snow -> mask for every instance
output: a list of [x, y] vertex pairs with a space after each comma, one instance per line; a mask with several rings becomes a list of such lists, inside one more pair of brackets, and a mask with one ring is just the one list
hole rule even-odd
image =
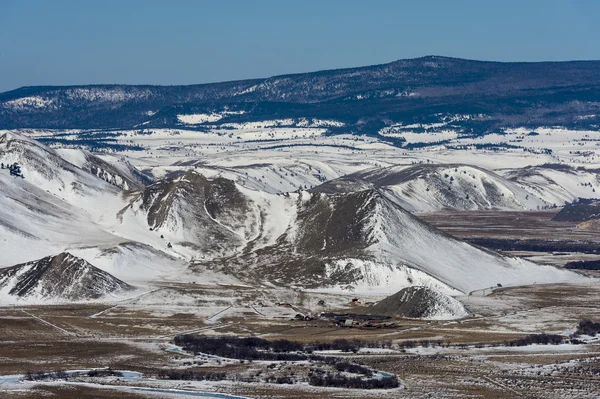
[[40, 109], [41, 108], [47, 108], [53, 105], [55, 101], [54, 99], [45, 98], [40, 96], [29, 96], [7, 101], [3, 105], [3, 107], [21, 111], [30, 108]]
[[134, 283], [146, 283], [158, 280], [168, 280], [176, 277], [177, 281], [188, 275], [187, 264], [184, 260], [160, 251], [147, 244], [135, 243], [131, 242], [112, 247], [79, 248], [69, 251], [74, 255], [84, 259], [99, 268], [122, 280]]
[[181, 115], [177, 115], [178, 121], [183, 123], [192, 125], [195, 124], [200, 124], [208, 122], [214, 122], [219, 121], [224, 116], [216, 113], [212, 113], [210, 114], [197, 114]]
[[419, 164], [410, 166], [402, 165], [385, 168], [374, 168], [342, 179], [334, 186], [340, 189], [360, 190], [373, 186], [380, 188], [404, 208], [412, 212], [428, 212], [447, 209], [466, 210], [496, 209], [501, 210], [534, 210], [549, 206], [549, 202], [530, 192], [519, 184], [490, 171], [464, 164], [444, 165]]
[[[153, 129], [141, 136], [137, 131], [123, 131], [117, 139], [124, 143], [131, 141], [148, 149], [143, 151], [102, 154], [102, 158], [124, 173], [131, 165], [150, 172], [157, 178], [192, 169], [212, 179], [222, 177], [234, 180], [239, 191], [248, 201], [251, 210], [241, 224], [217, 217], [212, 220], [216, 227], [234, 235], [237, 241], [227, 248], [233, 255], [250, 244], [253, 251], [276, 245], [281, 236], [292, 241], [298, 231], [296, 221], [301, 204], [312, 196], [308, 192], [283, 194], [301, 188], [308, 188], [350, 173], [396, 165], [398, 172], [429, 159], [449, 166], [439, 168], [436, 179], [445, 179], [446, 174], [454, 178], [453, 187], [474, 184], [473, 191], [462, 191], [483, 207], [506, 209], [532, 209], [538, 206], [589, 194], [590, 187], [582, 185], [593, 177], [595, 172], [579, 169], [569, 172], [538, 166], [555, 160], [554, 155], [523, 152], [496, 153], [474, 150], [431, 149], [408, 151], [383, 143], [376, 138], [347, 135], [326, 136], [324, 126], [336, 126], [335, 121], [305, 120], [274, 120], [217, 128], [202, 132], [180, 129]], [[173, 215], [159, 231], [150, 231], [146, 214], [137, 202], [127, 209], [134, 197], [81, 169], [91, 154], [75, 148], [49, 149], [15, 131], [0, 133], [0, 158], [4, 163], [20, 162], [26, 179], [16, 179], [7, 173], [0, 173], [0, 184], [5, 194], [0, 200], [0, 206], [11, 211], [0, 213], [0, 249], [3, 253], [0, 266], [9, 266], [67, 250], [125, 281], [148, 285], [155, 281], [195, 281], [199, 278], [187, 269], [188, 262], [213, 256], [188, 245], [191, 228], [201, 232], [200, 227], [191, 224], [183, 203], [174, 208]], [[366, 257], [345, 256], [328, 260], [325, 264], [329, 276], [350, 265], [360, 277], [352, 285], [326, 284], [319, 290], [332, 293], [390, 294], [410, 285], [423, 285], [451, 295], [466, 293], [500, 283], [504, 286], [551, 282], [577, 282], [584, 278], [550, 267], [538, 267], [524, 260], [500, 257], [440, 235], [392, 204], [399, 203], [413, 211], [433, 210], [448, 207], [449, 203], [423, 179], [386, 188], [367, 229], [371, 245]], [[511, 173], [523, 165], [533, 165], [537, 173], [514, 180]], [[550, 129], [530, 138], [548, 137], [566, 139], [563, 132]], [[488, 185], [494, 185], [503, 198], [493, 203], [485, 192]], [[456, 166], [456, 159], [492, 167], [497, 173], [466, 165]], [[57, 132], [30, 129], [25, 132], [34, 137], [49, 137]], [[214, 282], [224, 278], [221, 273], [206, 274], [207, 279]], [[524, 134], [519, 131], [498, 136], [506, 140]], [[435, 133], [424, 133], [425, 140], [437, 140]], [[79, 131], [67, 130], [64, 136], [75, 138]], [[586, 147], [590, 143], [583, 140], [590, 131], [577, 136]], [[307, 127], [286, 127], [287, 123], [301, 123]], [[452, 140], [477, 140], [458, 137]], [[471, 209], [468, 201], [464, 209]], [[508, 164], [514, 169], [503, 169]]]
[[441, 282], [465, 293], [482, 288], [495, 286], [500, 282], [504, 287], [537, 283], [561, 282], [582, 282], [588, 279], [567, 271], [548, 266], [540, 266], [519, 258], [502, 257], [441, 234], [423, 223], [405, 211], [399, 211], [392, 201], [382, 201], [377, 204], [375, 216], [370, 219], [370, 233], [374, 243], [370, 249], [374, 256], [379, 259], [400, 260], [405, 264], [430, 275]]
[[350, 292], [355, 295], [369, 295], [384, 296], [391, 295], [404, 288], [415, 285], [429, 287], [439, 291], [451, 294], [459, 294], [460, 292], [441, 282], [434, 277], [420, 270], [408, 267], [400, 262], [387, 262], [382, 259], [369, 260], [352, 258], [345, 258], [336, 260], [326, 264], [326, 275], [329, 276], [336, 274], [351, 267], [359, 277], [357, 278], [356, 282], [350, 285], [337, 285], [325, 288], [314, 289], [309, 291], [314, 292], [335, 293], [340, 294]]
[[70, 100], [80, 100], [92, 102], [96, 101], [111, 102], [119, 102], [149, 98], [152, 94], [151, 90], [136, 88], [129, 90], [117, 87], [102, 88], [86, 87], [76, 87], [65, 90], [66, 97]]

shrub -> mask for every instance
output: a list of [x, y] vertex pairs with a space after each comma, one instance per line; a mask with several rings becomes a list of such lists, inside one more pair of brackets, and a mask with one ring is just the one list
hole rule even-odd
[[598, 322], [593, 322], [590, 320], [584, 320], [580, 321], [574, 334], [574, 336], [585, 335], [594, 336], [599, 333], [600, 333], [600, 323]]
[[373, 374], [372, 370], [364, 366], [347, 362], [338, 362], [335, 366], [338, 371], [342, 372], [342, 371], [355, 374], [361, 374], [366, 376], [371, 377]]

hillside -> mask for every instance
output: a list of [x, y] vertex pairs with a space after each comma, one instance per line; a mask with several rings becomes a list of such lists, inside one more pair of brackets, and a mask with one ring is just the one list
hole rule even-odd
[[495, 286], [499, 283], [506, 286], [545, 281], [576, 281], [579, 277], [552, 267], [539, 266], [521, 259], [503, 257], [477, 248], [455, 239], [424, 223], [376, 190], [371, 189], [357, 192], [333, 194], [304, 192], [289, 195], [288, 207], [292, 209], [285, 218], [278, 214], [273, 215], [280, 224], [288, 223], [283, 234], [270, 245], [254, 248], [251, 241], [242, 253], [220, 260], [198, 261], [192, 266], [195, 271], [209, 270], [230, 273], [255, 284], [273, 283], [320, 291], [370, 293], [392, 293], [409, 286], [420, 285], [450, 294], [465, 293], [484, 287]]
[[260, 215], [252, 200], [242, 194], [231, 180], [220, 178], [209, 180], [192, 170], [178, 177], [159, 181], [133, 194], [130, 204], [120, 212], [121, 219], [134, 215], [143, 215], [150, 229], [161, 233], [178, 245], [185, 251], [189, 250], [211, 256], [232, 254], [257, 234]]
[[0, 300], [4, 302], [17, 301], [38, 302], [79, 301], [122, 295], [131, 290], [133, 287], [93, 266], [87, 262], [68, 253], [62, 253], [58, 255], [52, 256], [7, 268], [0, 269]]
[[506, 178], [518, 184], [526, 190], [532, 195], [543, 199], [545, 203], [560, 206], [573, 202], [580, 198], [594, 198], [598, 196], [596, 188], [600, 182], [600, 177], [597, 170], [583, 167], [573, 167], [567, 164], [541, 164], [543, 165], [529, 166], [521, 169], [503, 170], [498, 171]]
[[[0, 128], [54, 128], [109, 129], [194, 126], [221, 125], [275, 120], [280, 125], [296, 126], [319, 125], [334, 131], [340, 127], [359, 133], [375, 134], [385, 126], [438, 123], [449, 117], [459, 116], [448, 126], [469, 134], [484, 134], [500, 127], [549, 125], [584, 128], [599, 124], [598, 101], [600, 97], [600, 61], [517, 63], [486, 62], [434, 56], [420, 58], [395, 61], [387, 64], [231, 82], [184, 86], [141, 86], [107, 85], [55, 87], [26, 87], [0, 94]], [[102, 134], [95, 133], [80, 136], [82, 142], [102, 139]]]
[[519, 185], [491, 171], [475, 166], [460, 164], [420, 164], [408, 166], [403, 165], [365, 170], [335, 179], [314, 188], [314, 192], [350, 192], [372, 187], [383, 191], [410, 212], [425, 212], [441, 210], [484, 210], [488, 209], [509, 210], [524, 210], [535, 209], [548, 204], [544, 201], [530, 194]]
[[592, 200], [581, 200], [581, 201], [567, 205], [558, 213], [554, 216], [552, 220], [559, 221], [582, 222], [600, 219], [600, 202]]
[[113, 185], [124, 190], [128, 190], [139, 189], [146, 185], [151, 183], [153, 179], [141, 172], [123, 158], [117, 159], [113, 157], [106, 156], [105, 159], [85, 150], [75, 149], [59, 149], [58, 152], [61, 157], [85, 171], [88, 172]]
[[80, 207], [87, 201], [94, 201], [98, 196], [114, 195], [119, 192], [118, 188], [110, 185], [106, 182], [91, 175], [65, 159], [59, 152], [23, 135], [14, 133], [2, 133], [0, 137], [0, 161], [6, 165], [16, 163], [20, 164], [26, 181], [47, 192], [70, 203]]
[[117, 217], [118, 211], [128, 204], [124, 196], [126, 186], [120, 182], [142, 187], [141, 183], [117, 166], [108, 163], [103, 166], [105, 173], [95, 173], [92, 169], [86, 171], [73, 164], [79, 161], [96, 160], [96, 156], [75, 150], [54, 150], [18, 134], [8, 133], [0, 136], [0, 161], [6, 165], [19, 162], [24, 178], [11, 175], [8, 169], [0, 169], [0, 253], [0, 267], [7, 267], [67, 251], [120, 277], [125, 277], [132, 281], [148, 281], [158, 275], [178, 273], [185, 276], [185, 261], [173, 257], [174, 253], [167, 253], [166, 243], [145, 226], [136, 221], [122, 226]]

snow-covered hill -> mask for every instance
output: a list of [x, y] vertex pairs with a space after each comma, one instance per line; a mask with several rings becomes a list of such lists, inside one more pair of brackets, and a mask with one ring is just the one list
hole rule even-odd
[[[431, 184], [430, 206], [458, 206], [464, 202], [461, 196], [433, 196], [434, 192], [443, 193], [443, 185], [451, 181], [464, 196], [472, 196], [478, 207], [509, 208], [528, 204], [527, 194], [515, 184], [483, 170], [460, 165], [414, 169], [398, 167], [369, 171], [360, 179], [346, 179], [351, 189], [342, 189], [332, 184], [329, 190], [299, 191], [288, 193], [274, 193], [257, 190], [218, 175], [208, 178], [192, 167], [183, 173], [173, 173], [150, 185], [128, 190], [121, 184], [113, 184], [116, 176], [135, 184], [130, 174], [122, 174], [83, 152], [56, 151], [17, 134], [7, 133], [0, 139], [0, 154], [4, 163], [21, 163], [25, 178], [12, 176], [6, 169], [0, 174], [0, 233], [1, 266], [9, 266], [67, 251], [128, 282], [151, 283], [156, 280], [195, 281], [235, 280], [262, 287], [295, 287], [320, 291], [389, 294], [413, 285], [424, 286], [448, 294], [464, 293], [500, 284], [507, 286], [533, 283], [577, 281], [582, 278], [572, 273], [485, 251], [450, 237], [419, 220], [398, 203], [416, 206], [419, 195], [401, 197], [399, 189], [414, 184]], [[91, 160], [102, 168], [84, 170]]]
[[35, 186], [76, 207], [82, 208], [88, 211], [97, 210], [97, 205], [102, 203], [102, 197], [108, 201], [120, 192], [119, 188], [115, 187], [91, 174], [79, 168], [62, 157], [58, 152], [22, 135], [14, 133], [5, 133], [0, 136], [0, 161], [6, 165], [16, 163], [20, 164], [25, 180]]
[[499, 171], [502, 175], [520, 185], [532, 195], [542, 199], [550, 205], [562, 206], [566, 203], [570, 203], [579, 198], [599, 198], [600, 194], [600, 176], [597, 169], [589, 169], [582, 167], [577, 168], [563, 164], [546, 164], [537, 166], [531, 166], [519, 169], [512, 169]]
[[[274, 244], [226, 258], [195, 263], [194, 270], [214, 269], [231, 272], [257, 284], [269, 282], [281, 285], [289, 285], [323, 291], [351, 291], [363, 293], [392, 293], [412, 285], [426, 286], [450, 294], [465, 293], [481, 288], [495, 286], [499, 283], [506, 286], [534, 283], [579, 280], [574, 274], [550, 267], [539, 266], [521, 259], [508, 258], [477, 248], [455, 239], [422, 222], [384, 194], [372, 189], [340, 194], [302, 192], [288, 195], [288, 208], [294, 209], [288, 218], [275, 216], [282, 225], [287, 220], [288, 226]], [[266, 215], [267, 220], [274, 216]]]
[[125, 296], [133, 287], [105, 272], [95, 267], [84, 260], [67, 253], [62, 253], [57, 255], [48, 257], [7, 268], [0, 269], [0, 303], [19, 302], [53, 302], [80, 301], [110, 297]]
[[[5, 165], [16, 162], [21, 165], [24, 178], [12, 176], [7, 169], [0, 169], [0, 258], [0, 267], [6, 267], [66, 251], [74, 253], [102, 268], [126, 278], [130, 281], [143, 281], [147, 282], [158, 275], [177, 274], [185, 275], [186, 262], [162, 251], [167, 249], [165, 242], [148, 230], [145, 224], [139, 225], [132, 223], [124, 225], [119, 222], [117, 216], [118, 211], [127, 205], [122, 188], [105, 181], [104, 176], [89, 172], [76, 166], [75, 152], [52, 150], [41, 144], [17, 134], [0, 135], [0, 159]], [[70, 163], [64, 157], [66, 152], [69, 156]], [[77, 155], [86, 155], [81, 151]]]
[[[85, 150], [73, 149], [60, 149], [56, 151], [64, 159], [75, 165], [81, 169], [88, 172], [113, 185], [122, 189], [127, 190], [139, 189], [152, 182], [151, 178], [145, 175], [123, 158], [117, 159], [108, 156], [104, 159]], [[109, 162], [105, 159], [107, 159], [113, 162]]]
[[[23, 168], [25, 179], [9, 175], [8, 169], [0, 169], [0, 254], [0, 268], [61, 252], [75, 246], [105, 245], [110, 244], [115, 245], [121, 241], [96, 223], [88, 211], [82, 208], [77, 201], [79, 195], [71, 197], [68, 201], [61, 197], [63, 190], [61, 186], [63, 179], [60, 170], [54, 170], [51, 180], [35, 184], [35, 179], [44, 179], [30, 168], [31, 164], [21, 158], [12, 158], [28, 166]], [[88, 206], [97, 198], [96, 208], [105, 209], [107, 204], [102, 204], [102, 200], [117, 201], [117, 197], [98, 196], [86, 197], [82, 204]], [[113, 187], [101, 182], [109, 190]], [[71, 172], [67, 171], [67, 177]]]
[[243, 195], [234, 182], [221, 178], [210, 180], [192, 170], [174, 179], [165, 179], [151, 185], [133, 194], [130, 204], [119, 213], [124, 225], [144, 219], [149, 228], [166, 239], [171, 246], [176, 245], [181, 252], [199, 256], [223, 256], [230, 255], [238, 251], [258, 234], [260, 218], [260, 211], [249, 197]]
[[403, 289], [397, 293], [385, 298], [368, 310], [374, 314], [395, 316], [399, 317], [433, 319], [439, 320], [463, 318], [470, 314], [459, 301], [451, 297], [425, 287], [414, 286]]
[[358, 172], [330, 181], [313, 189], [318, 192], [351, 192], [372, 187], [381, 190], [411, 212], [426, 212], [446, 209], [465, 210], [497, 209], [502, 210], [527, 210], [547, 206], [545, 201], [532, 195], [517, 184], [493, 172], [479, 167], [461, 164], [419, 164], [408, 166], [402, 165], [383, 168], [376, 168]]

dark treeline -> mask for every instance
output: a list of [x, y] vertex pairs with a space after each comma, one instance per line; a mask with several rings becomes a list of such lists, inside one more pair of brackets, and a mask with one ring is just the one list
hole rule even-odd
[[310, 144], [303, 143], [301, 144], [283, 144], [279, 145], [267, 146], [261, 148], [262, 150], [277, 149], [282, 148], [305, 147], [328, 147], [335, 148], [344, 149], [361, 152], [359, 151], [363, 151], [360, 148], [347, 145], [337, 144], [318, 144], [320, 143]]
[[550, 334], [543, 333], [539, 334], [534, 334], [518, 339], [504, 342], [504, 346], [525, 346], [535, 344], [541, 344], [546, 345], [550, 344], [553, 345], [557, 345], [563, 343], [564, 341], [562, 336], [555, 334]]
[[227, 374], [223, 372], [206, 371], [190, 370], [160, 370], [158, 374], [158, 378], [163, 379], [177, 380], [192, 381], [221, 381], [227, 379]]
[[83, 376], [94, 377], [106, 377], [111, 376], [122, 377], [122, 373], [118, 371], [115, 371], [109, 368], [110, 369], [95, 369], [84, 372], [68, 373], [63, 370], [58, 370], [53, 372], [27, 371], [25, 375], [25, 379], [29, 381], [37, 381], [57, 379], [67, 379], [70, 377], [79, 377]]
[[203, 353], [228, 358], [250, 360], [300, 361], [309, 359], [306, 354], [296, 353], [303, 350], [303, 346], [296, 342], [284, 340], [269, 341], [254, 337], [243, 338], [231, 337], [212, 337], [185, 335], [181, 335], [174, 338], [175, 344], [182, 347], [185, 351], [195, 353], [193, 354]]
[[144, 147], [132, 144], [124, 144], [120, 143], [115, 139], [89, 140], [85, 139], [84, 140], [72, 139], [61, 139], [50, 137], [41, 137], [36, 140], [46, 145], [60, 144], [69, 147], [82, 147], [91, 151], [94, 152], [106, 150], [119, 151], [117, 152], [126, 151], [143, 151]]
[[375, 378], [365, 379], [358, 377], [350, 377], [339, 374], [336, 374], [319, 370], [311, 372], [309, 376], [309, 384], [314, 386], [329, 387], [351, 388], [356, 389], [384, 389], [397, 388], [399, 385], [399, 379], [395, 376], [384, 376], [380, 378]]
[[175, 336], [174, 343], [187, 351], [195, 354], [202, 353], [228, 358], [250, 360], [265, 360], [288, 361], [310, 360], [327, 361], [327, 357], [312, 355], [314, 351], [337, 350], [344, 352], [357, 352], [361, 347], [378, 348], [390, 348], [392, 343], [388, 341], [376, 342], [368, 342], [364, 341], [339, 339], [329, 342], [321, 342], [306, 344], [283, 339], [270, 341], [255, 337], [240, 338], [236, 337], [216, 337], [185, 335]]

